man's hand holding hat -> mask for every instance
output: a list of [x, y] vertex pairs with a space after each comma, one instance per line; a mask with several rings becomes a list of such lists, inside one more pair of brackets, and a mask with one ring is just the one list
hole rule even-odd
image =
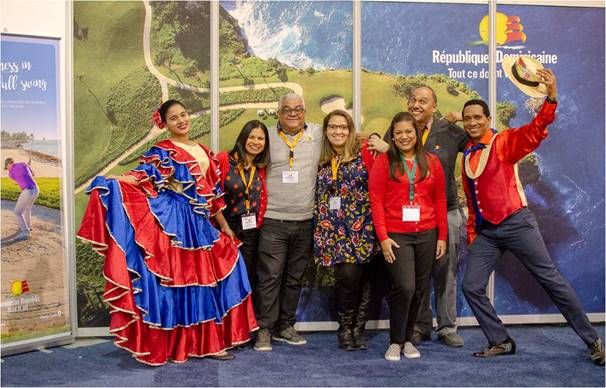
[[541, 78], [540, 82], [544, 84], [547, 90], [547, 96], [551, 101], [556, 101], [557, 97], [557, 83], [555, 75], [552, 70], [545, 68], [541, 69], [537, 69], [536, 74]]

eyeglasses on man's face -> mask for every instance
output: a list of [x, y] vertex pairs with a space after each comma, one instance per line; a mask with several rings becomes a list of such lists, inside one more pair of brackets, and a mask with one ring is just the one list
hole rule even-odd
[[298, 116], [302, 115], [305, 111], [305, 108], [301, 107], [302, 106], [298, 106], [294, 108], [286, 107], [281, 108], [280, 111], [283, 115], [294, 115]]

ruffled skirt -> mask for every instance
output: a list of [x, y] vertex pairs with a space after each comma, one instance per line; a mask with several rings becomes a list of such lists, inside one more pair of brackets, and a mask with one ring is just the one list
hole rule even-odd
[[105, 257], [104, 274], [106, 285], [104, 297], [110, 308], [110, 332], [116, 337], [115, 344], [131, 352], [137, 360], [150, 365], [162, 365], [168, 361], [183, 362], [190, 356], [205, 357], [246, 342], [250, 339], [250, 332], [257, 329], [251, 298], [251, 291], [244, 261], [235, 243], [213, 227], [205, 215], [196, 213], [185, 197], [169, 190], [162, 191], [155, 197], [148, 197], [141, 189], [125, 183], [98, 177], [91, 183], [89, 203], [78, 236], [92, 243], [94, 249]]

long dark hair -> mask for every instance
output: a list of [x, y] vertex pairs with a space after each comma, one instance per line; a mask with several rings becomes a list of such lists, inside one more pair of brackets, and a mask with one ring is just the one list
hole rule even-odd
[[400, 156], [401, 154], [394, 141], [393, 134], [394, 128], [397, 123], [406, 121], [411, 122], [416, 131], [415, 157], [419, 171], [419, 181], [423, 180], [427, 176], [428, 170], [428, 161], [421, 141], [422, 135], [418, 124], [414, 117], [409, 112], [398, 112], [393, 118], [384, 140], [389, 144], [390, 147], [387, 153], [389, 164], [389, 174], [390, 178], [399, 181], [397, 176], [405, 175], [405, 168]]
[[252, 164], [260, 168], [267, 166], [270, 161], [269, 136], [268, 130], [264, 123], [258, 120], [251, 120], [245, 124], [240, 132], [232, 149], [229, 154], [233, 158], [238, 161], [238, 165], [242, 163], [246, 160], [246, 154], [247, 154], [245, 146], [252, 130], [256, 128], [260, 128], [263, 130], [265, 137], [265, 145], [263, 150], [253, 159]]

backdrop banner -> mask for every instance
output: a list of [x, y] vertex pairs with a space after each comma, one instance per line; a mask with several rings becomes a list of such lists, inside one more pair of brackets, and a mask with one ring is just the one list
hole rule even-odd
[[64, 180], [62, 166], [63, 139], [60, 121], [59, 68], [59, 39], [1, 34], [1, 140], [2, 144], [1, 207], [2, 264], [1, 269], [1, 312], [2, 350], [14, 343], [34, 342], [44, 337], [57, 338], [70, 333], [68, 270], [61, 193]]

